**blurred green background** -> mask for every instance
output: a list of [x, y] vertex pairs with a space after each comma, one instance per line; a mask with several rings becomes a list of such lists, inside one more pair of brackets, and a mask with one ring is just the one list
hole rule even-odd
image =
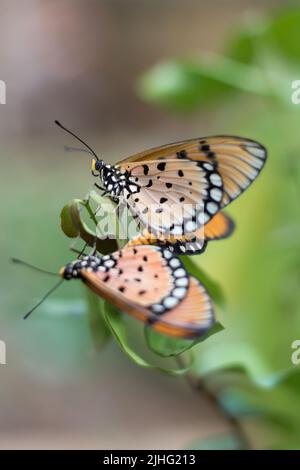
[[[223, 409], [238, 420], [246, 433], [251, 448], [300, 448], [300, 369], [291, 362], [292, 342], [300, 337], [300, 221], [299, 212], [300, 180], [299, 105], [292, 103], [292, 82], [300, 78], [300, 8], [296, 2], [219, 0], [209, 2], [190, 0], [62, 1], [30, 0], [23, 2], [1, 0], [0, 52], [1, 77], [7, 84], [7, 104], [0, 105], [1, 161], [1, 296], [0, 337], [7, 345], [7, 365], [0, 365], [0, 448], [7, 448], [239, 448], [239, 443], [226, 418], [200, 394], [194, 393], [182, 379], [138, 367], [122, 354], [116, 343], [111, 341], [97, 354], [90, 335], [83, 287], [74, 283], [65, 284], [25, 323], [21, 317], [53, 283], [53, 279], [9, 264], [9, 256], [16, 256], [54, 271], [71, 259], [69, 243], [59, 226], [59, 211], [70, 199], [83, 197], [92, 187], [89, 158], [84, 154], [64, 152], [64, 146], [74, 142], [51, 123], [57, 118], [86, 139], [106, 161], [112, 163], [136, 151], [164, 143], [209, 134], [235, 134], [256, 139], [269, 149], [269, 159], [261, 175], [251, 188], [227, 210], [236, 221], [236, 231], [230, 239], [211, 243], [205, 254], [192, 258], [196, 265], [221, 286], [226, 302], [217, 308], [217, 317], [226, 328], [194, 348], [196, 358], [192, 373], [202, 377], [217, 396]], [[146, 352], [141, 327], [129, 320], [129, 334], [133, 345], [156, 364], [161, 360]], [[176, 365], [169, 359], [162, 364]]]

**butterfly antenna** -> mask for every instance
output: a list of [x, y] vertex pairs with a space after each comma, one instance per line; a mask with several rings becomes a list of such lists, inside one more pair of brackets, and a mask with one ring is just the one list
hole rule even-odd
[[64, 279], [60, 279], [60, 281], [53, 286], [42, 298], [35, 306], [24, 315], [23, 319], [27, 319], [31, 313], [35, 310], [51, 295], [64, 281]]
[[60, 274], [49, 271], [43, 269], [35, 266], [22, 260], [13, 257], [11, 260], [12, 263], [22, 265], [42, 273], [55, 276], [60, 276], [58, 275]]
[[84, 148], [80, 148], [69, 146], [64, 146], [64, 150], [67, 152], [84, 152], [94, 156], [94, 154], [88, 149]]
[[73, 136], [73, 137], [85, 146], [92, 154], [98, 161], [99, 159], [97, 155], [91, 147], [83, 140], [74, 133], [61, 124], [58, 120], [55, 120], [54, 123], [66, 132]]

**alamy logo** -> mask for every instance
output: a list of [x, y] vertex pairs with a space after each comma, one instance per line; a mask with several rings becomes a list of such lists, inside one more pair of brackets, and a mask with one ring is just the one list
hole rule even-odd
[[0, 340], [0, 365], [5, 365], [6, 363], [6, 343], [4, 341]]
[[291, 355], [291, 360], [292, 364], [297, 365], [300, 363], [300, 340], [297, 339], [292, 342], [291, 347], [294, 350], [292, 354]]
[[298, 105], [299, 103], [300, 105], [300, 80], [293, 80], [291, 86], [292, 90], [291, 99], [292, 104]]
[[0, 104], [6, 104], [6, 83], [2, 80], [0, 80]]

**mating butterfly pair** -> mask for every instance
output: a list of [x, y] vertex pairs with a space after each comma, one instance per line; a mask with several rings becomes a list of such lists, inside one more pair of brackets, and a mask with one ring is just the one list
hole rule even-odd
[[[252, 140], [228, 136], [220, 136], [189, 140], [155, 148], [132, 156], [114, 166], [105, 164], [87, 144], [57, 122], [57, 124], [82, 142], [94, 156], [92, 167], [93, 175], [100, 178], [102, 189], [114, 199], [126, 203], [141, 230], [141, 234], [130, 241], [124, 249], [104, 257], [87, 256], [68, 264], [60, 273], [65, 280], [80, 278], [87, 286], [119, 308], [160, 332], [174, 337], [189, 338], [199, 336], [214, 324], [214, 315], [211, 301], [203, 286], [194, 278], [189, 275], [176, 254], [195, 254], [203, 251], [207, 241], [223, 238], [229, 235], [234, 227], [231, 219], [220, 211], [243, 192], [259, 174], [266, 160], [267, 152], [263, 146]], [[181, 211], [183, 206], [188, 206], [187, 211]]]

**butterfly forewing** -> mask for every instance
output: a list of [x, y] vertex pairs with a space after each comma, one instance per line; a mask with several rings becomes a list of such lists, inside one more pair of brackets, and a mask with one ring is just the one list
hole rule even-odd
[[217, 164], [217, 169], [223, 181], [223, 186], [222, 207], [224, 207], [246, 189], [257, 176], [263, 167], [267, 156], [267, 151], [262, 145], [252, 140], [231, 136], [211, 136], [183, 141], [154, 148], [132, 156], [119, 163], [120, 168], [125, 168], [136, 162], [148, 162], [152, 160], [167, 160], [176, 158], [179, 160], [187, 159], [197, 161], [204, 161]]
[[156, 235], [165, 234], [177, 236], [195, 231], [211, 218], [219, 210], [222, 197], [222, 181], [219, 175], [215, 170], [215, 164], [207, 162], [193, 162], [186, 160], [171, 159], [166, 161], [153, 160], [142, 165], [135, 163], [126, 164], [126, 170], [130, 172], [129, 180], [132, 184], [132, 193], [129, 184], [129, 190], [125, 194], [128, 206], [142, 228], [146, 228]]
[[[145, 246], [128, 249], [124, 252], [116, 252], [115, 254], [103, 259], [103, 266], [107, 269], [94, 272], [82, 273], [88, 278], [89, 282], [96, 284], [100, 281], [116, 292], [117, 295], [124, 294], [129, 301], [144, 306], [148, 306], [157, 302], [166, 297], [172, 288], [172, 278], [169, 269], [166, 268], [166, 263], [159, 250], [150, 248]], [[113, 260], [115, 264], [110, 268]]]

